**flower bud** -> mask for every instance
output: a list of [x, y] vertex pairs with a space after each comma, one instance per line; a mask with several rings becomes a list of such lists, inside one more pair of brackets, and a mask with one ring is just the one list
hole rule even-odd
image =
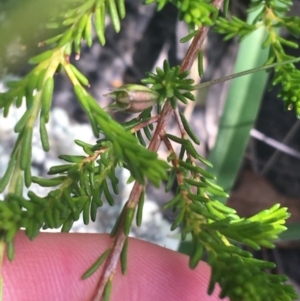
[[110, 105], [109, 108], [120, 110], [124, 110], [131, 113], [137, 113], [142, 111], [154, 105], [157, 101], [159, 97], [158, 93], [145, 86], [141, 85], [133, 84], [128, 84], [116, 89], [110, 93], [104, 95], [112, 98], [116, 101]]

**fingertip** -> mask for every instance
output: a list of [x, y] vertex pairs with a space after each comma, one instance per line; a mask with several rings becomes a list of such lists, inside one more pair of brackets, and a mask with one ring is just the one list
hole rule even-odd
[[211, 297], [206, 294], [210, 276], [210, 268], [205, 262], [201, 262], [193, 271], [188, 267], [188, 257], [184, 255], [150, 243], [135, 239], [130, 239], [128, 252], [129, 256], [128, 261], [128, 272], [125, 277], [118, 273], [114, 282], [114, 300], [119, 300], [120, 296], [128, 296], [128, 300], [153, 300], [160, 301], [166, 300], [179, 301], [186, 300], [184, 301], [201, 300], [206, 301], [219, 300], [218, 296], [219, 290], [217, 289]]
[[61, 301], [69, 300], [76, 301], [90, 301], [97, 282], [96, 277], [91, 277], [84, 281], [80, 278], [85, 271], [101, 253], [107, 248], [110, 242], [109, 237], [105, 235], [98, 236], [86, 234], [48, 233], [41, 233], [34, 241], [30, 241], [26, 236], [24, 232], [20, 231], [15, 238], [15, 258], [13, 262], [9, 262], [5, 257], [3, 264], [3, 277], [4, 287], [3, 292], [4, 300], [13, 301], [39, 301], [41, 300], [46, 301], [50, 300]]
[[[29, 241], [23, 232], [19, 232], [15, 241], [15, 259], [11, 264], [5, 257], [2, 271], [4, 283], [3, 296], [6, 301], [37, 301], [41, 300], [46, 301], [50, 300], [61, 301], [69, 300], [76, 301], [90, 301], [95, 290], [101, 273], [101, 269], [86, 280], [82, 280], [81, 276], [110, 245], [112, 241], [108, 235], [94, 234], [41, 233], [33, 242]], [[156, 245], [135, 239], [130, 239], [128, 251], [128, 267], [126, 276], [122, 275], [119, 266], [114, 277], [111, 301], [118, 300], [142, 301], [153, 300], [190, 301], [194, 300], [213, 301], [219, 300], [217, 289], [212, 296], [208, 296], [206, 291], [209, 283], [210, 269], [206, 263], [201, 262], [195, 270], [189, 270], [187, 256], [169, 250]]]

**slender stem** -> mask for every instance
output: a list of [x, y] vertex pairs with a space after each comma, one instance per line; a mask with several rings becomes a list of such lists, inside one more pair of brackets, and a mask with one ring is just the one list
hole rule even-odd
[[[123, 217], [113, 241], [113, 249], [105, 263], [104, 269], [99, 281], [95, 294], [92, 300], [95, 301], [100, 301], [102, 297], [105, 286], [111, 275], [115, 273], [122, 249], [126, 239], [126, 236], [123, 231], [124, 219]], [[209, 29], [208, 27], [201, 27], [192, 42], [182, 62], [180, 70], [182, 72], [190, 70], [198, 54], [199, 49], [201, 49], [205, 38]], [[148, 149], [152, 151], [157, 152], [161, 142], [161, 136], [163, 136], [172, 111], [173, 111], [170, 102], [166, 102], [159, 116], [158, 124], [156, 128], [152, 139], [150, 142]], [[127, 203], [127, 207], [134, 208], [137, 206], [140, 196], [144, 188], [142, 184], [135, 182]], [[212, 4], [218, 9], [222, 6], [223, 0], [214, 0]]]
[[300, 57], [289, 60], [287, 60], [263, 66], [258, 67], [248, 70], [240, 72], [230, 75], [220, 78], [209, 81], [203, 83], [197, 84], [199, 85], [194, 86], [194, 88], [200, 90], [208, 86], [210, 86], [227, 81], [232, 79], [250, 74], [261, 71], [265, 70], [282, 65], [285, 65], [290, 63], [294, 63], [300, 61]]
[[20, 159], [19, 161], [20, 156], [18, 156], [18, 159], [13, 172], [11, 178], [8, 189], [8, 193], [14, 193], [16, 190], [17, 183], [19, 175], [23, 172], [22, 171], [20, 167]]
[[185, 130], [182, 122], [180, 117], [178, 107], [177, 107], [175, 111], [174, 109], [174, 115], [180, 131], [182, 138], [185, 139], [187, 135], [186, 131]]
[[178, 157], [177, 157], [172, 145], [170, 141], [165, 134], [160, 136], [162, 137], [161, 138], [167, 148], [170, 153], [171, 154], [175, 154], [174, 158], [172, 159], [172, 163], [175, 168], [176, 172], [176, 175], [179, 186], [183, 185], [184, 183], [184, 178], [183, 174], [179, 171], [179, 161]]
[[87, 162], [91, 162], [96, 160], [101, 154], [106, 152], [109, 149], [105, 147], [104, 147], [100, 149], [96, 151], [95, 151], [93, 155], [89, 156], [84, 159], [83, 158], [83, 163]]
[[131, 130], [132, 133], [134, 133], [145, 127], [158, 121], [160, 117], [160, 115], [155, 115], [157, 116], [154, 116], [150, 118], [149, 119], [144, 121], [145, 122], [140, 123], [132, 129]]
[[[181, 135], [183, 139], [187, 139], [188, 137], [183, 125], [182, 121], [179, 114], [178, 107], [177, 109], [173, 111], [175, 116], [176, 121], [178, 125]], [[186, 151], [188, 157], [192, 164], [196, 164], [193, 162], [195, 162], [194, 158]], [[194, 177], [197, 177], [197, 174], [193, 172]]]

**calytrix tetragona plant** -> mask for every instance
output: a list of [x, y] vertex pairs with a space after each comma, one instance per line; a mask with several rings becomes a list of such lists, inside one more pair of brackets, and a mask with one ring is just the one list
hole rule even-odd
[[[281, 95], [287, 109], [295, 109], [300, 116], [299, 72], [293, 64], [297, 59], [285, 54], [282, 45], [296, 47], [295, 43], [280, 37], [275, 30], [278, 26], [285, 27], [292, 35], [299, 35], [299, 18], [285, 16], [291, 5], [292, 1], [251, 1], [251, 8], [260, 12], [251, 25], [235, 17], [226, 18], [229, 1], [189, 0], [146, 0], [145, 4], [156, 2], [160, 10], [170, 1], [179, 10], [179, 18], [188, 24], [190, 34], [183, 41], [191, 40], [191, 45], [181, 65], [172, 67], [166, 60], [162, 68], [157, 68], [155, 73], [149, 73], [142, 82], [152, 86], [126, 85], [107, 94], [115, 100], [109, 108], [141, 114], [121, 125], [88, 93], [89, 81], [68, 59], [74, 54], [79, 60], [82, 40], [90, 47], [93, 43], [93, 27], [101, 45], [105, 46], [105, 17], [107, 13], [116, 32], [121, 30], [120, 20], [126, 16], [124, 0], [90, 0], [86, 1], [70, 1], [69, 6], [62, 6], [59, 14], [47, 26], [56, 29], [60, 32], [50, 39], [40, 42], [40, 46], [48, 45], [47, 50], [30, 59], [29, 63], [33, 65], [32, 70], [20, 80], [7, 83], [8, 91], [0, 94], [0, 107], [6, 117], [12, 104], [19, 108], [25, 101], [26, 111], [14, 127], [18, 136], [5, 172], [0, 181], [0, 191], [5, 193], [5, 199], [0, 204], [0, 230], [7, 247], [7, 256], [12, 261], [14, 256], [14, 237], [19, 228], [24, 228], [28, 237], [33, 240], [42, 228], [60, 228], [67, 233], [82, 214], [85, 225], [95, 220], [97, 210], [105, 200], [113, 207], [114, 194], [118, 194], [118, 179], [115, 173], [116, 166], [129, 170], [134, 186], [111, 233], [113, 239], [111, 245], [83, 275], [84, 279], [92, 275], [100, 265], [104, 264], [104, 270], [92, 300], [108, 299], [112, 287], [113, 277], [119, 259], [125, 275], [128, 236], [134, 217], [138, 226], [142, 223], [142, 216], [145, 193], [145, 185], [149, 183], [157, 187], [166, 179], [166, 191], [170, 191], [175, 182], [177, 187], [174, 197], [165, 204], [164, 208], [171, 208], [178, 213], [170, 229], [181, 228], [182, 239], [191, 238], [193, 246], [189, 262], [190, 268], [195, 268], [206, 251], [212, 272], [208, 293], [212, 293], [217, 282], [221, 287], [221, 297], [228, 296], [232, 301], [275, 300], [291, 300], [297, 298], [293, 288], [285, 283], [287, 277], [265, 273], [275, 264], [253, 258], [251, 253], [241, 249], [241, 244], [257, 250], [261, 247], [274, 247], [273, 242], [285, 228], [284, 224], [289, 215], [286, 209], [276, 205], [249, 218], [240, 218], [233, 209], [219, 202], [216, 198], [229, 196], [224, 190], [214, 183], [214, 175], [206, 171], [204, 166], [210, 166], [210, 162], [198, 154], [194, 146], [200, 142], [185, 116], [178, 108], [178, 101], [184, 104], [195, 99], [192, 91], [222, 81], [218, 80], [198, 85], [188, 77], [193, 61], [201, 54], [203, 42], [210, 27], [225, 35], [225, 40], [234, 37], [243, 38], [260, 27], [264, 27], [268, 35], [262, 47], [269, 47], [270, 53], [265, 68], [276, 67], [272, 83], [281, 85]], [[38, 120], [43, 150], [48, 151], [50, 147], [46, 125], [51, 117], [51, 104], [56, 70], [64, 71], [73, 85], [75, 94], [81, 106], [88, 116], [96, 140], [93, 145], [75, 139], [75, 143], [83, 149], [86, 155], [80, 156], [69, 154], [59, 156], [67, 163], [51, 167], [48, 173], [51, 178], [39, 178], [31, 175], [31, 145], [33, 128]], [[32, 182], [53, 189], [45, 196], [40, 196], [30, 190], [25, 197], [23, 193], [23, 186], [30, 187]], [[180, 134], [176, 136], [167, 132], [166, 126], [171, 113], [175, 116]], [[157, 158], [157, 150], [162, 142], [169, 151], [167, 161]], [[180, 149], [178, 153], [174, 150], [174, 143], [178, 144]], [[156, 113], [152, 113], [152, 106], [157, 108]], [[113, 191], [108, 189], [110, 183]]]

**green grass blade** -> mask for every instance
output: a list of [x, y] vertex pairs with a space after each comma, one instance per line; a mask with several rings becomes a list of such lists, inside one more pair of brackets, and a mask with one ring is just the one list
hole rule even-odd
[[[267, 83], [268, 72], [262, 71], [232, 80], [222, 116], [220, 120], [219, 129], [215, 145], [209, 157], [209, 161], [213, 164], [213, 168], [208, 170], [217, 177], [217, 182], [227, 193], [231, 190], [242, 161], [245, 150], [249, 139], [249, 135], [257, 116], [263, 94]], [[263, 65], [267, 61], [268, 55], [268, 49], [262, 50], [260, 46], [265, 38], [265, 32], [262, 27], [244, 39], [240, 46], [239, 52], [234, 70], [234, 73]], [[251, 21], [255, 16], [252, 12], [248, 17]]]

